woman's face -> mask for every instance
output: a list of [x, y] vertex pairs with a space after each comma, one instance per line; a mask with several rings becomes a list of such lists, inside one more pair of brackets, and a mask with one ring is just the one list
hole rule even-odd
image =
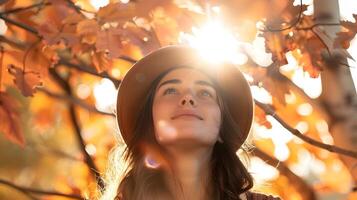
[[159, 83], [156, 89], [152, 108], [155, 136], [159, 144], [164, 145], [185, 145], [213, 146], [218, 138], [221, 121], [221, 112], [218, 103], [217, 94], [212, 82], [205, 74], [195, 69], [189, 68], [178, 68], [166, 74]]

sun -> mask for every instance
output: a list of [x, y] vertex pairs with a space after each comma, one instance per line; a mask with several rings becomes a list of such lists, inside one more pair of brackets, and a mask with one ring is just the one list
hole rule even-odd
[[192, 27], [192, 34], [183, 33], [181, 32], [179, 39], [180, 43], [187, 44], [197, 49], [201, 56], [208, 60], [212, 62], [216, 62], [229, 61], [235, 64], [239, 64], [240, 65], [246, 63], [248, 57], [243, 53], [241, 47], [243, 43], [238, 41], [238, 36], [233, 34], [218, 20], [212, 20], [200, 27]]

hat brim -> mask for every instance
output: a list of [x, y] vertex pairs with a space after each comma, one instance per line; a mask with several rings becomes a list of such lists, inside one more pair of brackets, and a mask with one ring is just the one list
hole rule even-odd
[[[143, 101], [146, 97], [151, 86], [157, 77], [168, 70], [181, 66], [187, 66], [200, 68], [216, 81], [224, 94], [224, 100], [227, 104], [233, 119], [239, 127], [241, 135], [237, 135], [237, 141], [244, 141], [248, 135], [252, 125], [254, 109], [254, 104], [250, 88], [248, 83], [238, 68], [232, 64], [227, 63], [215, 64], [208, 63], [200, 56], [196, 50], [190, 47], [181, 45], [175, 45], [161, 48], [149, 54], [134, 64], [124, 77], [119, 87], [117, 102], [117, 120], [122, 137], [127, 144], [130, 140], [143, 105]], [[237, 148], [239, 148], [242, 142], [237, 142]]]

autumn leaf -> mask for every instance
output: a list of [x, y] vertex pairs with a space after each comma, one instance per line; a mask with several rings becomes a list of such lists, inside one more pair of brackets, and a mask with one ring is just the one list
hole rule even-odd
[[256, 106], [255, 107], [254, 111], [255, 109], [254, 121], [262, 126], [266, 127], [267, 129], [271, 129], [272, 127], [271, 123], [267, 120], [266, 116], [265, 111], [263, 111], [260, 107]]
[[15, 77], [14, 82], [23, 95], [27, 97], [29, 96], [33, 96], [33, 95], [35, 92], [36, 87], [42, 86], [42, 83], [41, 78], [38, 72], [31, 71], [27, 71], [25, 72], [20, 68], [17, 67], [13, 65], [10, 65], [8, 69], [9, 73]]
[[92, 19], [87, 19], [79, 22], [77, 26], [77, 33], [82, 37], [81, 42], [89, 44], [95, 44], [96, 40], [97, 40], [96, 36], [98, 31], [100, 30], [96, 20]]
[[18, 146], [24, 147], [25, 143], [25, 141], [21, 127], [20, 118], [20, 114], [18, 110], [19, 109], [19, 105], [18, 101], [7, 93], [3, 92], [0, 91], [0, 122], [1, 120], [0, 127], [0, 132], [2, 132], [5, 136], [7, 138], [14, 143], [20, 145]]
[[136, 11], [135, 4], [131, 2], [125, 4], [118, 2], [116, 3], [111, 3], [105, 6], [100, 8], [97, 13], [97, 18], [99, 23], [102, 24], [109, 22], [113, 22], [126, 21], [130, 20], [136, 15]]
[[287, 62], [285, 54], [286, 53], [294, 48], [294, 46], [290, 44], [292, 43], [291, 38], [285, 35], [284, 32], [265, 32], [261, 34], [265, 39], [265, 48], [267, 53], [271, 52], [273, 61], [277, 61], [282, 65], [287, 64]]
[[353, 60], [355, 59], [350, 55], [346, 49], [341, 47], [342, 46], [334, 46], [334, 42], [332, 37], [331, 39], [331, 35], [330, 37], [323, 28], [318, 26], [319, 27], [314, 28], [314, 32], [321, 40], [325, 45], [329, 53], [334, 56], [339, 56], [345, 58], [347, 57]]
[[121, 32], [122, 30], [118, 27], [110, 27], [108, 28], [103, 30], [99, 32], [98, 31], [97, 38], [96, 47], [97, 51], [102, 51], [108, 53], [109, 58], [116, 58], [120, 56], [121, 54], [122, 41], [121, 40]]
[[357, 32], [357, 14], [354, 14], [353, 16], [355, 20], [355, 22], [343, 21], [341, 21], [341, 24], [344, 28], [344, 30], [338, 33], [337, 32], [337, 36], [334, 42], [334, 46], [336, 47], [340, 47], [340, 46], [345, 49], [348, 49], [350, 45], [351, 40], [354, 38]]
[[97, 72], [100, 73], [104, 71], [106, 71], [111, 68], [112, 62], [112, 60], [108, 58], [107, 54], [104, 52], [94, 52], [91, 58], [92, 58], [93, 65], [95, 66]]

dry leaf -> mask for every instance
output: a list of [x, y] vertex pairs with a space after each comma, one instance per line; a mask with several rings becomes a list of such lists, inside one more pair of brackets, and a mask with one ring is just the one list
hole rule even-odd
[[102, 51], [108, 53], [109, 58], [116, 58], [120, 56], [121, 54], [122, 43], [121, 38], [121, 29], [117, 27], [116, 28], [112, 27], [103, 30], [98, 32], [97, 37], [96, 47], [97, 51]]
[[36, 87], [38, 87], [42, 85], [41, 77], [40, 76], [38, 72], [30, 71], [25, 72], [20, 68], [17, 67], [13, 65], [10, 65], [8, 69], [9, 73], [13, 75], [15, 77], [14, 82], [23, 95], [27, 97], [29, 96], [33, 96], [36, 90]]

